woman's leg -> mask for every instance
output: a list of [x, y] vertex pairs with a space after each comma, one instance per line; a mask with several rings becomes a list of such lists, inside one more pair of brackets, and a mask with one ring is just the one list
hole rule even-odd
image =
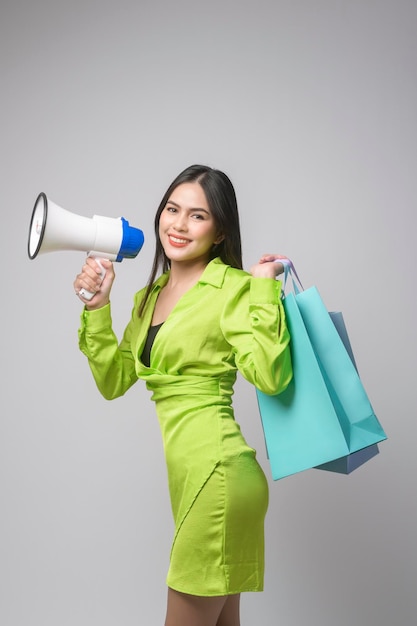
[[195, 596], [179, 592], [169, 588], [165, 626], [240, 626], [239, 615], [239, 595], [227, 596], [207, 597]]
[[240, 594], [228, 596], [226, 601], [221, 612], [217, 621], [216, 626], [240, 626]]

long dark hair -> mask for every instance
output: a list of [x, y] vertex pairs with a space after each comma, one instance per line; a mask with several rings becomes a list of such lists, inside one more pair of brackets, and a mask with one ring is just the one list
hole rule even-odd
[[181, 172], [174, 180], [168, 188], [155, 215], [154, 226], [156, 241], [156, 246], [152, 269], [148, 280], [146, 292], [139, 308], [139, 316], [142, 315], [159, 269], [164, 273], [170, 268], [170, 261], [164, 251], [159, 235], [159, 226], [160, 216], [175, 188], [184, 183], [194, 182], [199, 183], [204, 192], [218, 231], [223, 236], [223, 240], [212, 248], [209, 261], [218, 256], [226, 264], [242, 270], [242, 256], [239, 217], [235, 190], [228, 176], [223, 172], [204, 165], [192, 165]]

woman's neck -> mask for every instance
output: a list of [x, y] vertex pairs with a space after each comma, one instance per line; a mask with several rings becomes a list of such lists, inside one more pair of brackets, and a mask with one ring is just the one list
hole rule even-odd
[[177, 263], [173, 262], [171, 265], [169, 278], [166, 286], [169, 288], [174, 288], [182, 286], [191, 286], [197, 282], [203, 273], [207, 265], [208, 261], [203, 262], [189, 264], [183, 263]]

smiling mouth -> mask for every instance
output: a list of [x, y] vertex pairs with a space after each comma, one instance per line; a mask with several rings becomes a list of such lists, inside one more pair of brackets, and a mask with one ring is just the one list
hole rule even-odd
[[174, 235], [168, 235], [168, 237], [171, 243], [175, 245], [185, 245], [190, 242], [189, 241], [188, 239], [185, 239], [173, 236]]

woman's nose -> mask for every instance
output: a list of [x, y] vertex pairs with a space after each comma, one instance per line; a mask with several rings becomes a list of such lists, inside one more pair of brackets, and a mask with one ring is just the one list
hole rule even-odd
[[187, 222], [186, 215], [183, 213], [178, 212], [176, 215], [176, 219], [174, 221], [174, 228], [179, 231], [183, 231], [186, 230], [187, 226]]

